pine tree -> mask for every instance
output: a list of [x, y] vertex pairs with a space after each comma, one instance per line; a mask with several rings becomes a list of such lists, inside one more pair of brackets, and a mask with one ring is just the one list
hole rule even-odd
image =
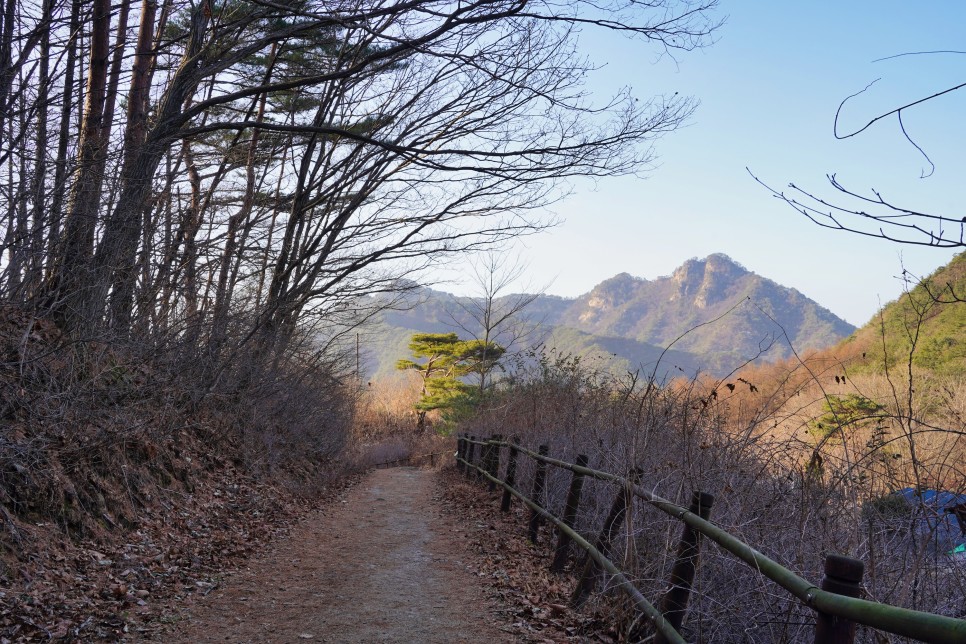
[[417, 417], [417, 429], [425, 429], [425, 419], [428, 412], [439, 409], [452, 412], [472, 407], [479, 394], [476, 388], [460, 379], [472, 373], [485, 373], [496, 367], [506, 349], [495, 343], [478, 340], [461, 340], [456, 333], [418, 333], [413, 336], [408, 346], [414, 357], [426, 359], [422, 363], [407, 359], [397, 361], [397, 369], [418, 371], [423, 380], [421, 397], [414, 407]]

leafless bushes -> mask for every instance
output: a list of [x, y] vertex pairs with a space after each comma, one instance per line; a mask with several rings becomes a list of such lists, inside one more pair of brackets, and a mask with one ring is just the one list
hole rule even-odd
[[[875, 390], [876, 378], [842, 376], [842, 365], [828, 360], [763, 370], [750, 370], [722, 382], [704, 379], [663, 383], [632, 375], [614, 380], [583, 366], [578, 359], [543, 355], [463, 431], [480, 436], [517, 434], [526, 446], [549, 445], [551, 455], [573, 462], [576, 454], [588, 454], [592, 467], [626, 475], [634, 466], [642, 469], [642, 484], [662, 496], [687, 506], [693, 489], [715, 495], [712, 520], [762, 552], [805, 577], [818, 582], [825, 554], [835, 552], [862, 558], [867, 563], [866, 586], [869, 596], [880, 601], [959, 616], [965, 614], [962, 568], [937, 539], [940, 529], [923, 530], [925, 515], [937, 513], [925, 503], [902, 503], [885, 493], [922, 482], [918, 489], [961, 481], [961, 433], [948, 424], [960, 413], [926, 401], [959, 391], [952, 383], [915, 394], [919, 411], [883, 404], [864, 416], [845, 418], [843, 408], [834, 430], [843, 438], [828, 440], [817, 450], [823, 434], [818, 425], [830, 400], [845, 400], [846, 387], [877, 400], [892, 388]], [[699, 641], [811, 641], [813, 617], [798, 601], [713, 544], [704, 544], [700, 571], [686, 624], [688, 635]], [[681, 530], [679, 522], [638, 501], [630, 528], [611, 556], [631, 570], [646, 597], [661, 597]], [[599, 530], [616, 489], [598, 481], [587, 481], [578, 525], [587, 535]], [[561, 511], [569, 474], [551, 467], [547, 501], [551, 510]], [[523, 458], [517, 477], [528, 493], [534, 464]]]
[[[344, 469], [334, 464], [349, 438], [357, 392], [355, 380], [347, 377], [347, 360], [335, 350], [321, 351], [315, 337], [291, 344], [295, 349], [258, 362], [250, 355], [222, 369], [231, 377], [212, 381], [212, 364], [199, 359], [181, 342], [77, 341], [62, 332], [56, 325], [19, 307], [0, 309], [0, 406], [3, 415], [0, 436], [0, 504], [12, 521], [51, 522], [73, 535], [95, 535], [119, 526], [132, 526], [158, 490], [175, 487], [188, 493], [210, 470], [233, 466], [307, 494]], [[15, 538], [16, 529], [0, 530], [0, 540]]]
[[[421, 383], [411, 373], [403, 372], [393, 377], [366, 383], [358, 402], [357, 413], [351, 441], [345, 458], [359, 467], [368, 467], [411, 459], [414, 464], [421, 465], [444, 462], [443, 454], [454, 450], [454, 439], [437, 434], [434, 430], [418, 430], [413, 405], [419, 399]], [[436, 459], [430, 458], [433, 454], [437, 455]]]

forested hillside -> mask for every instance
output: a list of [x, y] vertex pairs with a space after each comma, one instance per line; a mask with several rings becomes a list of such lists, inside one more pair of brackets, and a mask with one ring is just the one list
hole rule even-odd
[[913, 366], [942, 374], [957, 375], [966, 374], [966, 260], [966, 254], [959, 254], [947, 265], [920, 281], [910, 276], [910, 287], [898, 300], [886, 304], [876, 316], [842, 343], [839, 348], [844, 355], [851, 356], [857, 369], [872, 371], [900, 368], [911, 360]]

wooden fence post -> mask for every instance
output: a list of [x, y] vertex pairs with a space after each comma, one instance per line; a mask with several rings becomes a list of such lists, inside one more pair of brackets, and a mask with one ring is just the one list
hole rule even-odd
[[478, 480], [483, 480], [482, 472], [489, 472], [489, 464], [491, 456], [492, 448], [488, 440], [482, 437], [479, 439], [485, 443], [480, 446], [480, 452], [479, 469], [476, 473]]
[[[490, 441], [487, 445], [488, 449], [488, 453], [484, 463], [484, 468], [489, 475], [494, 478], [498, 478], [500, 455], [501, 450], [500, 446], [494, 443], [502, 441], [502, 434], [492, 434]], [[488, 490], [492, 492], [496, 489], [496, 485], [492, 480], [488, 480]]]
[[[567, 527], [574, 528], [580, 500], [584, 475], [575, 471], [572, 475], [572, 479], [568, 492], [564, 513], [562, 520]], [[569, 547], [572, 539], [566, 532], [560, 531], [551, 568], [551, 572], [562, 572], [569, 558]], [[586, 467], [589, 462], [589, 456], [581, 454], [577, 456], [575, 464], [579, 467]]]
[[[616, 495], [600, 532], [594, 543], [595, 548], [605, 556], [609, 557], [613, 541], [625, 516], [629, 516], [626, 512], [627, 507], [633, 502], [633, 490], [628, 486], [623, 486]], [[589, 555], [585, 560], [580, 579], [570, 599], [571, 607], [580, 608], [595, 588], [599, 573], [599, 567]], [[635, 485], [639, 482], [642, 475], [642, 469], [636, 466], [631, 472], [628, 480], [631, 485]]]
[[[473, 462], [476, 445], [473, 441], [477, 440], [475, 436], [471, 435], [467, 443], [467, 455], [465, 459], [470, 466], [473, 466]], [[472, 472], [472, 467], [469, 467], [466, 471], [469, 476]]]
[[464, 465], [461, 460], [465, 458], [465, 444], [464, 439], [462, 435], [458, 435], [457, 438], [456, 465], [458, 471], [463, 472], [464, 470]]
[[[697, 567], [701, 534], [686, 524], [683, 529], [676, 560], [672, 568], [669, 583], [669, 588], [662, 601], [660, 609], [668, 623], [676, 630], [680, 631]], [[714, 498], [711, 494], [694, 491], [689, 511], [704, 519], [708, 519]], [[659, 632], [655, 641], [659, 644], [666, 644], [666, 640]]]
[[[825, 558], [824, 569], [825, 574], [821, 586], [822, 590], [850, 597], [860, 597], [862, 593], [861, 583], [864, 572], [864, 563], [860, 560], [841, 555], [829, 554]], [[856, 632], [856, 624], [850, 620], [818, 612], [817, 615], [814, 640], [815, 644], [853, 644]]]
[[[514, 436], [511, 440], [511, 444], [509, 450], [506, 472], [505, 482], [511, 489], [515, 484], [515, 479], [516, 465], [518, 454], [517, 447], [520, 442], [519, 437]], [[505, 487], [501, 501], [501, 511], [508, 512], [511, 506], [512, 496], [510, 490]]]
[[478, 468], [475, 473], [477, 481], [482, 482], [484, 479], [483, 472], [489, 472], [489, 461], [491, 457], [492, 448], [488, 440], [484, 437], [480, 435], [479, 439], [483, 444], [479, 446], [479, 457]]
[[[531, 499], [536, 504], [542, 506], [544, 493], [547, 466], [545, 462], [537, 460], [536, 464], [536, 468]], [[528, 532], [529, 540], [536, 545], [538, 538], [538, 534], [541, 518], [537, 512], [533, 509], [529, 521]], [[540, 445], [537, 452], [541, 456], [547, 456], [550, 448], [546, 445]]]

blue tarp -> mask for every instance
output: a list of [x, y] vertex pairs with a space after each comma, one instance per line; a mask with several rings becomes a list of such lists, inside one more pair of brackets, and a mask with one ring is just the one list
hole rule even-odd
[[955, 494], [951, 492], [931, 489], [919, 490], [912, 488], [905, 488], [892, 493], [901, 496], [914, 508], [918, 532], [924, 536], [928, 536], [937, 549], [959, 557], [966, 553], [966, 538], [963, 527], [952, 510], [956, 506], [966, 507], [966, 494]]

